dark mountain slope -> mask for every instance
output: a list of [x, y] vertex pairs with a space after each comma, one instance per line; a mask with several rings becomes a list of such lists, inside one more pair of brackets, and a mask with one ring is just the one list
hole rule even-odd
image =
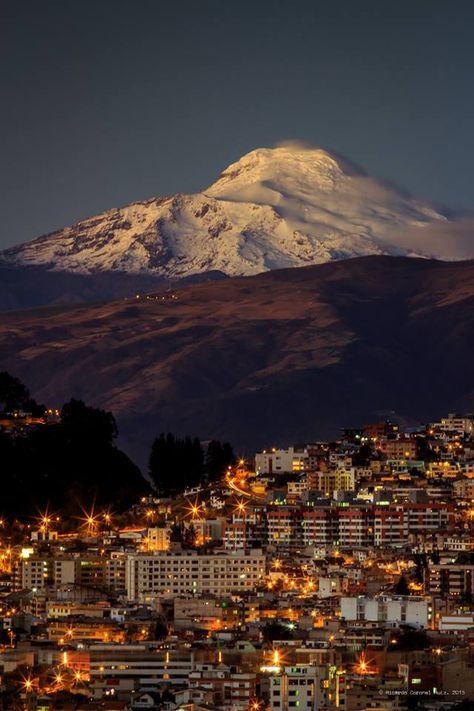
[[190, 286], [164, 296], [125, 300], [93, 306], [48, 309], [3, 315], [0, 331], [0, 367], [21, 376], [37, 399], [54, 404], [75, 396], [114, 412], [129, 450], [143, 461], [154, 433], [165, 430], [229, 439], [249, 453], [255, 447], [335, 435], [339, 427], [381, 417], [390, 412], [415, 421], [437, 416], [449, 410], [473, 410], [474, 286], [474, 261], [453, 263], [376, 256]]

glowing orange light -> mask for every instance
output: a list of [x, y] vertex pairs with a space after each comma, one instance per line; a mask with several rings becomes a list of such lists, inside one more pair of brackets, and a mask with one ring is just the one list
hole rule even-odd
[[83, 509], [84, 517], [80, 519], [82, 520], [87, 536], [91, 536], [95, 534], [98, 524], [99, 520], [99, 516], [94, 513], [94, 509], [93, 507], [89, 513]]
[[194, 503], [188, 502], [189, 505], [187, 509], [187, 515], [194, 519], [199, 518], [202, 513], [204, 512], [203, 509], [202, 505], [196, 500]]
[[370, 660], [367, 659], [365, 652], [362, 652], [358, 658], [357, 663], [354, 669], [357, 674], [363, 675], [374, 674], [376, 671], [372, 669], [370, 665]]
[[34, 688], [34, 681], [31, 676], [29, 676], [23, 678], [22, 683], [23, 688], [27, 693], [31, 692]]

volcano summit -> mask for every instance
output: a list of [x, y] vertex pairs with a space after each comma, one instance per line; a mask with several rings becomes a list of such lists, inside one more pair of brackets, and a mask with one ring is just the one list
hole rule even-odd
[[280, 268], [302, 266], [367, 255], [419, 256], [450, 260], [474, 257], [474, 241], [469, 234], [455, 229], [457, 223], [427, 203], [419, 201], [389, 185], [368, 176], [343, 159], [324, 150], [292, 144], [252, 151], [225, 169], [216, 182], [202, 192], [155, 198], [111, 210], [5, 251], [0, 256], [3, 266], [31, 266], [84, 275], [111, 272], [179, 278], [217, 271], [228, 276], [249, 275]]

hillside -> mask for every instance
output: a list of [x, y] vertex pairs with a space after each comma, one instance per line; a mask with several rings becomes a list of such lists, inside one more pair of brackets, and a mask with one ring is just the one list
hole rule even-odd
[[73, 396], [115, 412], [124, 445], [142, 462], [152, 438], [161, 429], [231, 440], [239, 450], [252, 451], [253, 447], [336, 435], [340, 426], [377, 419], [389, 413], [415, 421], [437, 416], [446, 411], [474, 409], [472, 350], [474, 346], [474, 262], [449, 263], [402, 258], [370, 257], [305, 268], [276, 271], [256, 276], [190, 286], [168, 294], [72, 308], [47, 309], [4, 315], [0, 329], [0, 370], [8, 370], [23, 379], [37, 399], [55, 405]]

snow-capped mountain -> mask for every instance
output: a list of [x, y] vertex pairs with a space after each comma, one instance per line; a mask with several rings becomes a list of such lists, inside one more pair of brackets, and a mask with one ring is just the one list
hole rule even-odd
[[214, 184], [202, 192], [156, 198], [109, 211], [3, 252], [0, 261], [8, 265], [33, 265], [82, 274], [117, 271], [133, 274], [153, 274], [169, 277], [180, 277], [216, 270], [231, 276], [254, 274], [272, 269], [321, 263], [344, 258], [374, 254], [420, 256], [450, 259], [474, 257], [474, 240], [463, 235], [449, 235], [450, 221], [427, 203], [420, 202], [390, 186], [369, 177], [344, 160], [323, 150], [293, 144], [254, 150], [226, 169]]

